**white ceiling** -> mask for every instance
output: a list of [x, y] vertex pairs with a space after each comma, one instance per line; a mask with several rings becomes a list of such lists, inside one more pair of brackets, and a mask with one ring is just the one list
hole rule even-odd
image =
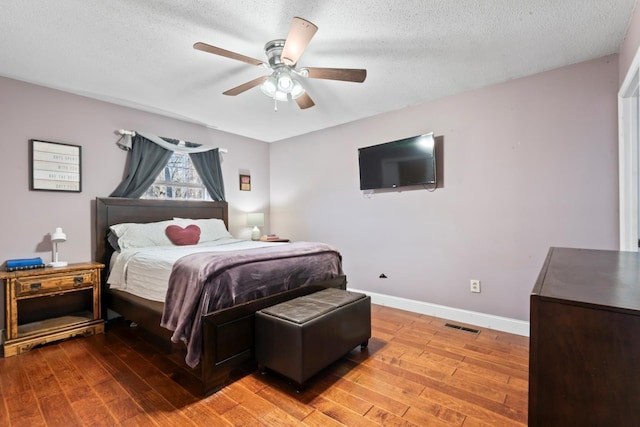
[[[366, 1], [226, 0], [3, 0], [0, 11], [0, 75], [210, 126], [220, 130], [270, 142], [407, 107], [473, 89], [618, 52], [637, 0], [374, 0]], [[265, 69], [193, 49], [193, 43], [200, 41], [265, 61], [263, 45], [273, 39], [286, 37], [293, 16], [304, 17], [320, 28], [298, 63], [299, 67], [365, 68], [369, 72], [365, 83], [305, 79], [303, 83], [317, 106], [300, 111], [295, 103], [278, 103], [278, 112], [274, 112], [274, 102], [255, 88], [235, 97], [221, 95], [224, 91], [269, 72]]]

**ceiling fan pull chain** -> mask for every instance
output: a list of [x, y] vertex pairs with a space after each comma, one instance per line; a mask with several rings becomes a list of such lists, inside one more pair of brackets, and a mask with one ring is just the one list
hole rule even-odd
[[274, 99], [274, 112], [277, 112], [278, 111], [277, 106], [277, 100], [274, 96], [273, 101]]

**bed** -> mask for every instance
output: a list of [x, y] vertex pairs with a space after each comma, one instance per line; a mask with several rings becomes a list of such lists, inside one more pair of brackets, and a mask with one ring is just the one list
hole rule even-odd
[[171, 341], [173, 332], [160, 326], [165, 308], [164, 302], [156, 301], [131, 294], [125, 290], [110, 289], [106, 282], [114, 249], [108, 241], [109, 226], [125, 223], [151, 223], [179, 218], [199, 219], [218, 218], [228, 227], [228, 207], [226, 202], [168, 201], [115, 198], [96, 198], [96, 224], [95, 259], [107, 265], [103, 276], [103, 311], [108, 309], [137, 324], [152, 341], [161, 347], [179, 368], [174, 375], [174, 379], [195, 393], [203, 395], [210, 394], [225, 385], [237, 372], [248, 372], [255, 366], [254, 355], [254, 313], [263, 308], [329, 287], [346, 289], [346, 277], [342, 274], [336, 274], [331, 277], [286, 290], [280, 291], [228, 307], [206, 312], [196, 319], [202, 324], [197, 335], [201, 343], [198, 366], [192, 367], [184, 360], [188, 353], [185, 345]]

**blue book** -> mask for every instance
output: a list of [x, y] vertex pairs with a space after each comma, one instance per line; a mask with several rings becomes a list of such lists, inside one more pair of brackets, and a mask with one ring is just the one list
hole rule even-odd
[[24, 267], [39, 266], [44, 264], [42, 259], [39, 257], [35, 258], [7, 260], [6, 265], [7, 269], [11, 268], [12, 269], [20, 267]]
[[43, 264], [42, 258], [38, 257], [37, 258], [15, 259], [11, 260], [7, 260], [7, 267], [13, 267], [26, 266]]

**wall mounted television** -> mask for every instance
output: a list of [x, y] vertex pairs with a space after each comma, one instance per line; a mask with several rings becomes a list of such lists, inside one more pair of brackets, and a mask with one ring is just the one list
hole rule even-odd
[[369, 190], [395, 188], [408, 186], [429, 185], [437, 185], [435, 141], [432, 133], [412, 137], [367, 147], [359, 148], [360, 190]]

